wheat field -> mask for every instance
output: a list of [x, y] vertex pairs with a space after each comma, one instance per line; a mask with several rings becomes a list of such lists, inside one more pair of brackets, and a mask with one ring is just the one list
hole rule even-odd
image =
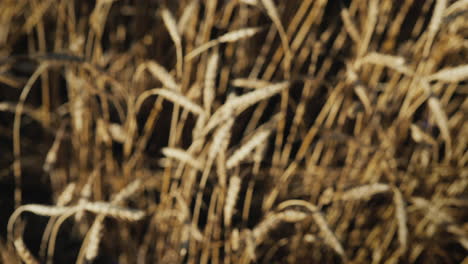
[[464, 0], [154, 0], [0, 0], [0, 263], [218, 263], [468, 263], [468, 1]]

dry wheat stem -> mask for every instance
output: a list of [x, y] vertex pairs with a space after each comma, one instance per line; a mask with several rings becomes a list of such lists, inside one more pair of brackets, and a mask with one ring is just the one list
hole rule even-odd
[[19, 216], [23, 213], [25, 212], [29, 212], [33, 213], [37, 215], [46, 216], [56, 216], [64, 214], [64, 213], [69, 211], [73, 208], [71, 207], [51, 206], [47, 206], [35, 204], [27, 204], [29, 205], [24, 205], [17, 208], [10, 217], [7, 226], [8, 235], [11, 240], [13, 237], [13, 232], [14, 224]]
[[347, 32], [350, 36], [353, 41], [357, 44], [359, 44], [361, 37], [359, 32], [354, 22], [353, 21], [349, 12], [348, 9], [344, 8], [342, 8], [342, 10], [340, 14], [343, 21], [343, 23]]
[[41, 63], [40, 65], [28, 80], [22, 91], [20, 96], [19, 101], [16, 107], [14, 120], [13, 127], [13, 145], [14, 159], [13, 168], [15, 183], [15, 190], [14, 195], [15, 199], [15, 207], [20, 206], [22, 193], [20, 188], [21, 184], [21, 142], [20, 135], [21, 119], [22, 113], [26, 99], [28, 95], [31, 90], [33, 85], [43, 72], [45, 72], [50, 65], [46, 63]]
[[286, 78], [289, 78], [290, 74], [290, 69], [292, 61], [292, 55], [288, 37], [282, 24], [276, 7], [273, 1], [274, 0], [261, 0], [262, 3], [267, 11], [267, 12], [277, 29], [280, 36], [281, 42], [284, 50], [285, 58], [284, 62], [285, 68], [285, 74]]
[[161, 12], [162, 17], [165, 25], [176, 47], [177, 64], [176, 66], [177, 72], [177, 76], [181, 77], [182, 76], [183, 64], [182, 43], [181, 37], [180, 37], [178, 28], [177, 27], [177, 23], [171, 13], [167, 8], [163, 8]]

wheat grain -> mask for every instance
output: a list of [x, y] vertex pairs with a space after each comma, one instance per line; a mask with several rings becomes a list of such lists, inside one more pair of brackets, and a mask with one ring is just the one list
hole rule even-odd
[[402, 252], [406, 252], [408, 245], [408, 238], [407, 217], [405, 207], [405, 203], [403, 199], [403, 197], [400, 191], [395, 187], [393, 189], [393, 195], [395, 207], [395, 214], [398, 225], [398, 237], [400, 244], [401, 250]]
[[245, 28], [229, 32], [221, 36], [217, 39], [220, 43], [224, 43], [235, 42], [244, 39], [252, 37], [258, 33], [263, 29], [258, 27], [254, 27], [252, 28]]
[[99, 244], [101, 240], [103, 224], [102, 219], [96, 219], [88, 232], [89, 238], [88, 243], [86, 249], [85, 257], [87, 261], [91, 261], [95, 259], [98, 254], [99, 248]]
[[263, 88], [272, 84], [273, 83], [266, 81], [257, 79], [247, 78], [249, 79], [238, 78], [233, 80], [232, 79], [231, 83], [233, 86], [246, 88], [251, 89], [258, 89]]
[[136, 221], [140, 220], [145, 216], [145, 212], [141, 210], [123, 208], [121, 207], [115, 206], [111, 204], [103, 202], [88, 202], [83, 205], [83, 208], [86, 210], [92, 212], [96, 214], [101, 214], [119, 219], [130, 221]]
[[265, 87], [237, 97], [226, 103], [231, 105], [236, 111], [234, 112], [238, 115], [254, 104], [271, 97], [278, 93], [283, 91], [290, 86], [290, 82], [280, 82], [282, 83], [273, 84], [270, 86]]
[[155, 88], [157, 89], [152, 89], [144, 92], [139, 96], [135, 105], [135, 109], [139, 110], [144, 101], [149, 97], [153, 95], [158, 95], [170, 101], [175, 104], [179, 105], [191, 112], [200, 116], [205, 115], [203, 108], [191, 101], [191, 100], [175, 91], [159, 88]]
[[57, 160], [57, 156], [60, 145], [61, 142], [64, 134], [65, 127], [62, 125], [59, 129], [57, 133], [53, 143], [46, 156], [46, 158], [43, 167], [44, 171], [49, 172], [55, 164]]
[[203, 163], [200, 161], [195, 159], [191, 154], [184, 150], [175, 148], [169, 148], [167, 147], [162, 149], [162, 152], [166, 157], [178, 160], [180, 162], [186, 163], [195, 168], [198, 170], [202, 170], [203, 168]]
[[51, 206], [35, 204], [28, 204], [20, 207], [12, 214], [12, 218], [15, 215], [25, 212], [29, 212], [42, 216], [55, 216], [60, 215], [70, 210], [73, 207], [57, 206]]
[[231, 247], [233, 251], [237, 251], [239, 248], [239, 230], [238, 228], [234, 228], [231, 232], [230, 240], [231, 244]]
[[189, 53], [185, 57], [185, 61], [189, 61], [210, 48], [214, 47], [220, 43], [226, 43], [235, 42], [244, 39], [249, 38], [255, 35], [262, 30], [261, 28], [256, 27], [252, 28], [245, 28], [238, 30], [232, 31], [225, 34], [214, 40], [207, 42], [196, 48]]
[[199, 46], [194, 49], [189, 53], [185, 56], [184, 60], [186, 61], [190, 61], [202, 53], [211, 48], [214, 47], [219, 44], [219, 41], [215, 40], [211, 40], [211, 41], [205, 43]]
[[468, 79], [468, 64], [464, 65], [463, 65], [451, 68], [446, 68], [442, 69], [435, 73], [428, 76], [428, 79], [431, 81], [455, 82], [458, 82], [463, 81]]
[[[100, 166], [96, 168], [95, 168], [91, 174], [92, 175], [88, 176], [87, 180], [82, 189], [80, 193], [80, 198], [77, 206], [82, 208], [86, 202], [87, 203], [90, 199], [92, 194], [92, 186], [96, 177], [98, 176], [100, 170]], [[75, 216], [75, 221], [80, 221], [83, 215], [83, 210], [79, 210]]]
[[73, 182], [68, 184], [57, 199], [57, 205], [59, 206], [63, 206], [67, 204], [72, 200], [74, 192], [76, 188], [76, 184]]
[[256, 225], [252, 231], [252, 234], [254, 238], [255, 244], [258, 245], [262, 243], [265, 240], [267, 235], [269, 231], [276, 227], [281, 221], [281, 219], [278, 214], [272, 214], [274, 213], [267, 215], [260, 223]]
[[271, 133], [271, 130], [265, 130], [263, 131], [259, 131], [248, 141], [238, 149], [231, 155], [227, 161], [226, 165], [228, 169], [231, 169], [236, 166], [243, 160], [256, 148], [262, 144], [264, 144], [264, 141], [268, 138]]
[[224, 223], [227, 227], [231, 226], [231, 221], [233, 214], [234, 209], [238, 198], [238, 194], [240, 190], [241, 184], [241, 179], [236, 175], [232, 177], [231, 176], [229, 183], [229, 185], [226, 196], [224, 208]]
[[122, 126], [122, 125], [115, 123], [110, 123], [108, 127], [109, 134], [113, 140], [120, 143], [124, 143], [128, 137], [127, 133], [123, 127]]
[[162, 66], [156, 62], [154, 61], [148, 61], [138, 66], [135, 72], [135, 79], [138, 80], [140, 79], [142, 74], [144, 70], [148, 69], [152, 75], [160, 81], [166, 87], [170, 89], [175, 91], [179, 91], [180, 90], [180, 86], [176, 82], [170, 73]]
[[289, 82], [283, 82], [281, 83], [273, 84], [264, 88], [255, 90], [246, 94], [232, 98], [226, 101], [224, 105], [219, 108], [211, 117], [204, 129], [202, 134], [205, 135], [215, 127], [222, 122], [225, 121], [230, 112], [234, 110], [235, 115], [238, 115], [254, 104], [273, 96], [276, 94], [289, 87]]
[[136, 179], [133, 181], [124, 188], [121, 190], [112, 198], [111, 203], [117, 205], [121, 203], [133, 195], [138, 192], [138, 191], [142, 186], [142, 179]]
[[258, 4], [258, 0], [240, 0], [240, 3], [246, 4], [247, 5], [258, 6], [259, 2]]
[[217, 156], [216, 159], [216, 172], [218, 176], [218, 180], [219, 184], [223, 189], [224, 187], [225, 189], [228, 176], [227, 177], [226, 160], [226, 155], [225, 151], [220, 151]]
[[434, 9], [428, 28], [427, 33], [427, 38], [423, 51], [423, 55], [424, 57], [428, 57], [435, 37], [441, 26], [443, 17], [447, 4], [447, 0], [437, 0]]
[[179, 33], [183, 35], [191, 18], [194, 14], [194, 12], [197, 6], [198, 2], [199, 1], [190, 1], [188, 5], [186, 5], [182, 14], [179, 20], [177, 27]]
[[378, 183], [374, 183], [376, 184], [370, 184], [357, 187], [347, 191], [341, 195], [340, 199], [345, 200], [355, 200], [368, 199], [376, 194], [385, 193], [391, 190], [390, 186], [386, 184]]
[[231, 130], [234, 123], [234, 119], [231, 114], [231, 118], [228, 119], [226, 123], [219, 127], [216, 131], [213, 136], [213, 140], [209, 149], [207, 161], [200, 182], [199, 186], [199, 190], [196, 198], [194, 212], [194, 223], [197, 223], [199, 216], [201, 208], [202, 202], [202, 195], [207, 181], [210, 174], [211, 169], [213, 162], [220, 151], [225, 151], [229, 143], [231, 135]]
[[263, 144], [261, 145], [260, 145], [256, 148], [254, 153], [253, 156], [254, 165], [253, 172], [256, 174], [258, 174], [260, 167], [261, 162], [263, 159], [265, 155], [267, 148], [268, 144]]
[[216, 76], [218, 65], [219, 55], [217, 51], [214, 51], [211, 55], [208, 61], [207, 66], [205, 77], [205, 80], [203, 92], [203, 100], [204, 108], [207, 113], [211, 112], [212, 105], [215, 98], [216, 91], [215, 86]]
[[289, 210], [285, 210], [280, 213], [279, 214], [280, 219], [283, 221], [287, 222], [291, 222], [293, 223], [302, 221], [308, 217], [309, 216], [307, 213], [296, 210], [287, 209]]

